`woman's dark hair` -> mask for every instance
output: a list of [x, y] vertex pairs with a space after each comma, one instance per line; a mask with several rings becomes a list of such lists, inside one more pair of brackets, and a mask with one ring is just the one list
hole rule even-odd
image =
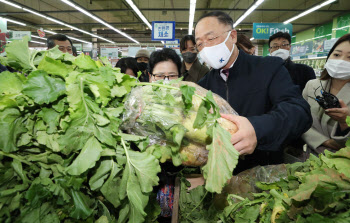
[[117, 63], [115, 67], [117, 67], [121, 69], [121, 73], [125, 73], [128, 68], [131, 69], [136, 76], [137, 77], [139, 69], [138, 68], [136, 59], [131, 57], [127, 57], [125, 58], [121, 58]]
[[232, 28], [234, 23], [232, 18], [226, 13], [222, 11], [212, 11], [214, 12], [210, 12], [200, 17], [196, 24], [198, 24], [200, 20], [201, 20], [208, 17], [216, 17], [221, 24], [228, 25]]
[[237, 35], [237, 41], [236, 45], [241, 49], [243, 50], [243, 46], [244, 47], [250, 50], [250, 48], [251, 50], [254, 46], [248, 37], [242, 34], [238, 34], [240, 35]]
[[[333, 46], [329, 52], [327, 56], [326, 62], [327, 62], [330, 56], [338, 45], [346, 41], [348, 41], [350, 44], [350, 34], [346, 34], [344, 35], [340, 38], [337, 41]], [[322, 80], [326, 80], [331, 78], [326, 69], [324, 69], [321, 74], [320, 79]]]
[[162, 48], [164, 49], [152, 52], [151, 57], [150, 55], [148, 71], [151, 75], [153, 71], [153, 70], [157, 63], [165, 61], [171, 61], [177, 66], [179, 75], [181, 74], [181, 66], [182, 66], [180, 57], [177, 54], [175, 50], [168, 48]]
[[72, 42], [66, 35], [60, 34], [54, 34], [56, 35], [49, 36], [47, 39], [47, 45], [48, 49], [50, 49], [54, 47], [55, 47], [55, 42], [54, 42], [55, 40], [60, 41], [67, 41], [67, 39], [70, 43], [72, 47], [73, 46]]
[[289, 44], [291, 44], [291, 37], [289, 33], [285, 32], [278, 32], [276, 33], [269, 37], [269, 39], [268, 44], [270, 48], [270, 45], [271, 41], [275, 40], [273, 39], [283, 38], [288, 40]]
[[187, 35], [183, 37], [180, 42], [180, 50], [181, 52], [185, 50], [186, 50], [187, 46], [187, 41], [192, 41], [193, 45], [196, 45], [195, 39], [193, 35]]

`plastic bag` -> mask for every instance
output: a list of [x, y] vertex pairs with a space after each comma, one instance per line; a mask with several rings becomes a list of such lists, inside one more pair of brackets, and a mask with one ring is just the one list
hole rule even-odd
[[[157, 88], [148, 85], [134, 88], [127, 97], [124, 104], [125, 110], [123, 117], [122, 129], [131, 134], [144, 136], [148, 136], [150, 140], [150, 145], [160, 145], [174, 152], [176, 147], [180, 146], [180, 153], [183, 161], [183, 165], [194, 166], [200, 166], [206, 164], [208, 151], [205, 148], [208, 137], [204, 128], [200, 129], [193, 129], [193, 123], [196, 117], [198, 109], [202, 101], [199, 97], [193, 96], [192, 100], [193, 104], [192, 108], [185, 114], [185, 106], [182, 100], [182, 94], [180, 90], [159, 87]], [[221, 113], [237, 115], [235, 111], [226, 101], [216, 94], [213, 94], [214, 98], [218, 105]], [[194, 83], [190, 82], [179, 82], [171, 85], [178, 88], [182, 85], [188, 85], [196, 88], [196, 94], [205, 97], [208, 91]], [[183, 133], [183, 139], [178, 137]]]
[[287, 170], [285, 164], [280, 164], [278, 165], [256, 166], [256, 167], [246, 170], [232, 177], [228, 183], [223, 189], [222, 193], [215, 196], [214, 201], [215, 206], [220, 210], [224, 209], [228, 205], [227, 198], [227, 194], [234, 194], [246, 198], [253, 199], [252, 193], [258, 193], [260, 190], [256, 186], [256, 182], [260, 182], [272, 183], [278, 181], [282, 178], [287, 178]]

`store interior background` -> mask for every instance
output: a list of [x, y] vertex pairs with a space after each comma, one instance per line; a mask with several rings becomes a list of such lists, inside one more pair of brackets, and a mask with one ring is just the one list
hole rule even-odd
[[[55, 33], [61, 33], [77, 39], [72, 41], [80, 53], [84, 52], [94, 57], [100, 55], [102, 51], [111, 49], [115, 51], [111, 57], [113, 63], [119, 58], [126, 56], [134, 56], [138, 49], [145, 48], [152, 51], [165, 46], [161, 41], [151, 41], [151, 21], [176, 21], [175, 39], [180, 39], [189, 33], [190, 7], [191, 2], [195, 2], [194, 24], [204, 14], [216, 10], [226, 11], [236, 21], [257, 1], [251, 0], [135, 0], [78, 0], [70, 1], [97, 17], [94, 19], [61, 0], [24, 0], [8, 1], [0, 0], [0, 18], [10, 19], [21, 24], [7, 21], [7, 31], [31, 31], [32, 35], [29, 44], [30, 48], [45, 49], [45, 38]], [[313, 67], [318, 75], [323, 68], [327, 54], [335, 40], [345, 34], [350, 32], [350, 0], [337, 0], [292, 22], [293, 30], [291, 56], [296, 63], [303, 63]], [[253, 23], [282, 23], [308, 9], [325, 2], [325, 0], [265, 0], [251, 13], [235, 27], [238, 33], [246, 35], [252, 38]], [[256, 54], [262, 56], [268, 56], [268, 40], [259, 40], [253, 39], [253, 44], [257, 46]], [[44, 30], [46, 37], [38, 38], [37, 30], [41, 28]], [[179, 51], [178, 46], [175, 41], [174, 45], [165, 45]], [[98, 21], [99, 18], [115, 29], [112, 29]], [[124, 37], [120, 32], [127, 34], [130, 38]], [[102, 38], [95, 38], [91, 34], [96, 35]], [[134, 10], [139, 9], [140, 13]]]

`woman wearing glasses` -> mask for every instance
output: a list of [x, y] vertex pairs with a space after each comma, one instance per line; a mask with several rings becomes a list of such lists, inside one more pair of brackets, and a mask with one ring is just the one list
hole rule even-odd
[[[350, 115], [350, 34], [346, 34], [336, 42], [330, 51], [327, 57], [327, 62], [319, 80], [312, 80], [307, 83], [303, 93], [304, 99], [308, 101], [310, 105], [313, 118], [313, 123], [312, 128], [303, 135], [304, 141], [312, 148], [307, 151], [316, 154], [322, 153], [326, 150], [335, 151], [344, 147], [346, 141], [350, 136], [350, 128], [346, 121], [346, 117]], [[337, 97], [339, 101], [338, 108], [329, 108], [323, 109], [315, 99], [316, 96], [323, 96], [329, 93]]]
[[149, 81], [151, 82], [155, 82], [161, 80], [169, 81], [175, 79], [179, 78], [181, 70], [181, 60], [180, 58], [174, 50], [169, 48], [163, 48], [162, 50], [156, 51], [153, 52], [150, 57], [149, 64]]

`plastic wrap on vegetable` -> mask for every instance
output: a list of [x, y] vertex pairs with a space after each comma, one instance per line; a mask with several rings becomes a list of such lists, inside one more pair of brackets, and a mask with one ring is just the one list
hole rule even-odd
[[244, 198], [248, 198], [254, 200], [253, 193], [257, 193], [261, 190], [255, 185], [261, 186], [259, 182], [272, 183], [279, 181], [282, 178], [287, 178], [287, 170], [285, 164], [278, 164], [280, 165], [257, 166], [253, 168], [244, 171], [231, 178], [227, 185], [223, 189], [223, 193], [215, 195], [214, 202], [216, 207], [221, 210], [225, 208], [228, 204], [227, 199], [227, 194], [234, 194], [240, 196]]
[[[207, 133], [207, 129], [214, 123], [206, 120], [206, 125], [202, 128], [192, 128], [202, 101], [200, 97], [192, 96], [192, 106], [189, 110], [185, 109], [185, 105], [182, 98], [183, 94], [178, 88], [185, 84], [195, 88], [195, 93], [200, 96], [204, 97], [208, 91], [194, 83], [188, 82], [179, 82], [172, 85], [174, 89], [150, 86], [141, 86], [134, 88], [128, 96], [125, 102], [125, 112], [123, 115], [123, 121], [122, 128], [131, 134], [145, 136], [149, 136], [152, 153], [155, 155], [155, 150], [161, 150], [158, 154], [161, 161], [164, 162], [168, 159], [172, 158], [174, 165], [201, 166], [207, 162], [208, 151], [205, 149], [211, 140]], [[238, 115], [228, 103], [218, 95], [213, 95], [214, 99], [220, 109], [220, 113]], [[232, 134], [236, 133], [237, 129], [235, 124], [223, 118], [218, 118], [217, 121], [221, 126]], [[160, 145], [162, 148], [155, 148]]]

